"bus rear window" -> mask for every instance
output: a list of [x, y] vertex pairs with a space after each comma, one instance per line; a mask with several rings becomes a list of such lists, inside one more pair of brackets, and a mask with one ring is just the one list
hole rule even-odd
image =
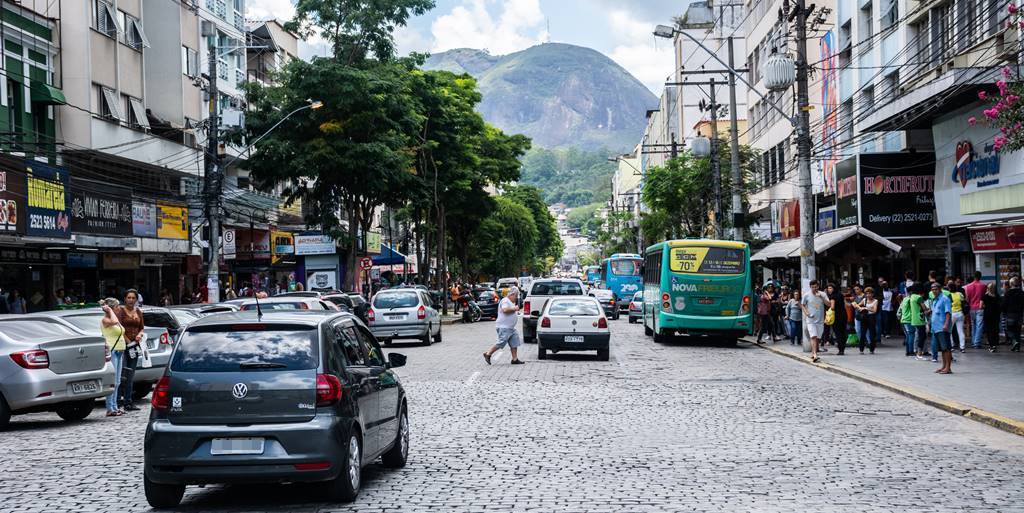
[[612, 274], [620, 276], [626, 276], [639, 275], [639, 261], [628, 259], [624, 259], [622, 260], [612, 260], [609, 262]]
[[743, 249], [712, 247], [682, 247], [670, 249], [670, 271], [678, 273], [709, 274], [741, 274], [745, 272], [744, 253]]

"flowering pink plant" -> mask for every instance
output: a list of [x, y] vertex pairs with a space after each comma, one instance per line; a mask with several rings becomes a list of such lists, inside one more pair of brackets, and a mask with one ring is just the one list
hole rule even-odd
[[[1001, 68], [1001, 77], [994, 84], [999, 94], [993, 94], [984, 90], [980, 90], [976, 93], [979, 99], [988, 103], [987, 108], [982, 110], [982, 117], [969, 116], [967, 120], [968, 125], [975, 126], [980, 122], [985, 125], [994, 128], [998, 128], [998, 133], [993, 139], [993, 146], [996, 151], [1014, 151], [1024, 148], [1024, 131], [1022, 127], [1024, 116], [1024, 84], [1009, 66]], [[1009, 4], [1008, 11], [1012, 14], [1019, 14], [1024, 17], [1024, 11], [1020, 10], [1015, 4]]]

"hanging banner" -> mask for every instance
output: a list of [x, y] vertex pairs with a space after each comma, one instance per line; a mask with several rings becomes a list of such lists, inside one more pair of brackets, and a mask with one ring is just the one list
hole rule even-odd
[[792, 200], [781, 204], [780, 219], [780, 227], [781, 237], [783, 240], [796, 238], [800, 236], [800, 213], [798, 200]]
[[382, 249], [382, 234], [374, 232], [368, 232], [366, 235], [366, 247], [367, 253], [374, 254], [380, 254]]
[[11, 170], [0, 170], [0, 234], [25, 234], [26, 214], [25, 208], [26, 200], [25, 177], [23, 173]]
[[838, 159], [838, 90], [837, 51], [834, 32], [828, 31], [820, 38], [821, 72], [821, 99], [822, 103], [821, 148], [819, 152], [822, 156], [818, 175], [813, 178], [813, 192], [817, 193], [834, 194], [836, 186], [836, 166]]
[[76, 233], [103, 235], [133, 236], [133, 208], [130, 189], [108, 185], [103, 183], [79, 179], [71, 179], [71, 229]]
[[67, 170], [38, 162], [26, 162], [27, 215], [28, 219], [26, 234], [31, 236], [67, 239], [71, 237], [69, 204], [67, 192], [69, 175]]
[[132, 232], [134, 236], [141, 237], [148, 237], [153, 238], [157, 237], [157, 208], [155, 204], [151, 202], [140, 200], [133, 200], [132, 205]]
[[164, 203], [157, 203], [157, 237], [167, 239], [188, 240], [189, 236], [188, 208], [183, 206]]

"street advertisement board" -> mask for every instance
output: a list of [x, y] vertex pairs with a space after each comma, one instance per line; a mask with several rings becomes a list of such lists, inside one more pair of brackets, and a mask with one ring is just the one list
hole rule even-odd
[[330, 236], [317, 232], [309, 232], [301, 234], [296, 234], [294, 238], [295, 254], [299, 256], [308, 255], [317, 255], [336, 254], [336, 248], [335, 241]]
[[189, 228], [188, 209], [184, 206], [160, 202], [157, 202], [157, 237], [169, 239], [188, 240], [189, 236]]
[[270, 232], [265, 230], [258, 230], [236, 229], [235, 233], [236, 241], [236, 258], [240, 260], [266, 260], [271, 258], [271, 241]]
[[69, 239], [71, 235], [68, 189], [69, 172], [65, 169], [37, 162], [26, 162], [27, 213], [28, 219], [26, 234], [31, 236]]
[[792, 200], [780, 204], [780, 233], [783, 240], [796, 238], [800, 236], [800, 212], [798, 200]]
[[886, 238], [935, 237], [941, 235], [933, 222], [934, 212], [935, 154], [930, 152], [902, 153], [864, 153], [859, 156], [859, 181], [861, 226]]
[[831, 31], [824, 33], [820, 40], [821, 62], [821, 99], [822, 103], [821, 136], [821, 152], [822, 156], [818, 175], [813, 178], [813, 189], [815, 193], [834, 194], [836, 185], [836, 177], [835, 170], [838, 158], [838, 97], [837, 48], [835, 34]]
[[317, 291], [329, 291], [338, 289], [337, 283], [337, 272], [330, 270], [324, 270], [320, 271], [308, 271], [306, 283], [308, 290]]
[[134, 236], [141, 237], [148, 237], [153, 238], [157, 237], [157, 208], [155, 203], [142, 200], [133, 200], [132, 205], [132, 232]]
[[374, 232], [367, 232], [366, 237], [366, 247], [367, 253], [374, 254], [380, 254], [382, 247], [382, 234]]
[[971, 245], [974, 252], [1022, 251], [1024, 251], [1024, 225], [1011, 225], [1007, 226], [995, 226], [978, 229], [972, 229], [970, 233]]
[[3, 169], [0, 173], [0, 234], [25, 234], [26, 218], [26, 212], [25, 208], [26, 202], [25, 175], [19, 171]]
[[819, 209], [817, 217], [817, 233], [827, 232], [836, 228], [836, 209], [834, 205], [832, 206]]
[[283, 231], [274, 230], [270, 232], [272, 247], [272, 254], [276, 256], [279, 255], [287, 255], [294, 254], [295, 250], [294, 243], [294, 238], [292, 233]]
[[133, 236], [133, 206], [131, 198], [131, 190], [127, 188], [112, 186], [99, 182], [75, 178], [71, 178], [71, 229], [76, 233], [81, 233], [101, 235]]
[[837, 227], [856, 226], [859, 221], [857, 157], [853, 156], [836, 164], [836, 207]]

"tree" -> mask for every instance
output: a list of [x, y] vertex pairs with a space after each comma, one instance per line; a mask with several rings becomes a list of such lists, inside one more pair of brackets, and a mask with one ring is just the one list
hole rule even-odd
[[538, 231], [538, 238], [536, 250], [530, 269], [532, 274], [541, 275], [550, 271], [556, 261], [561, 258], [564, 248], [564, 244], [559, 235], [554, 217], [549, 212], [538, 188], [526, 185], [520, 185], [506, 190], [504, 195], [527, 208], [531, 213]]
[[601, 225], [601, 219], [598, 215], [598, 211], [604, 207], [604, 203], [598, 202], [574, 208], [568, 212], [566, 221], [567, 225], [578, 230], [581, 235], [590, 238], [596, 238]]
[[603, 255], [610, 255], [616, 253], [632, 253], [637, 250], [638, 242], [638, 232], [633, 213], [628, 211], [616, 211], [610, 213], [597, 233], [597, 243]]
[[356, 65], [367, 60], [371, 53], [380, 62], [392, 60], [395, 54], [393, 32], [397, 27], [405, 26], [410, 16], [424, 14], [435, 6], [434, 0], [298, 0], [295, 5], [295, 15], [284, 27], [305, 39], [318, 34], [331, 42], [334, 58], [348, 65]]
[[526, 207], [507, 197], [499, 196], [494, 199], [496, 208], [478, 227], [471, 241], [471, 249], [478, 264], [476, 270], [494, 277], [517, 276], [522, 268], [528, 265], [535, 250], [539, 235], [531, 213]]

